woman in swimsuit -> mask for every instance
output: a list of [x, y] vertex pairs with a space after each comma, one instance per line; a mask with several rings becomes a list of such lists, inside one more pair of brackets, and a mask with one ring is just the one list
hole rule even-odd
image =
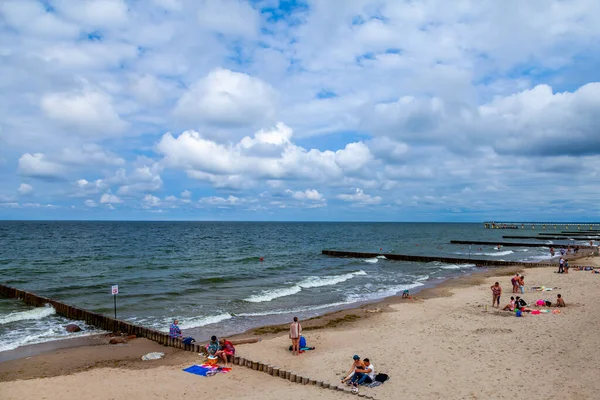
[[492, 291], [493, 297], [493, 303], [492, 305], [498, 308], [499, 308], [501, 294], [502, 290], [499, 284], [500, 283], [496, 281], [494, 285], [490, 287]]

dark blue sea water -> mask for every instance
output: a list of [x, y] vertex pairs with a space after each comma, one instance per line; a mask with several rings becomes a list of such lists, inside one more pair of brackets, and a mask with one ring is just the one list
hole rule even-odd
[[[348, 250], [410, 254], [468, 257], [469, 246], [449, 245], [450, 239], [464, 239], [501, 241], [501, 235], [516, 232], [484, 229], [482, 224], [346, 223], [170, 222], [0, 222], [0, 282], [94, 311], [113, 315], [113, 298], [110, 293], [111, 285], [119, 284], [118, 317], [166, 331], [172, 318], [178, 318], [186, 334], [202, 339], [214, 334], [222, 335], [242, 332], [251, 327], [287, 321], [293, 314], [304, 318], [391, 296], [405, 289], [417, 290], [420, 286], [472, 271], [474, 266], [436, 263], [409, 263], [376, 258], [367, 260], [332, 258], [320, 254], [322, 249]], [[0, 299], [0, 351], [27, 344], [64, 338], [66, 320], [54, 314], [51, 308], [31, 309], [14, 300]], [[548, 248], [501, 248], [472, 246], [471, 257], [530, 261], [547, 257]], [[90, 326], [87, 334], [95, 332]]]

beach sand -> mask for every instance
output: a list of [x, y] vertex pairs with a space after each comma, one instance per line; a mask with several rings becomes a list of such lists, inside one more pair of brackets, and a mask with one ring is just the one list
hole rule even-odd
[[[361, 388], [361, 392], [382, 399], [410, 398], [415, 399], [600, 399], [600, 383], [596, 373], [600, 360], [600, 353], [596, 351], [596, 335], [600, 326], [600, 275], [571, 269], [569, 274], [556, 274], [554, 268], [522, 269], [527, 289], [522, 297], [531, 304], [541, 297], [554, 301], [560, 292], [568, 305], [560, 314], [527, 315], [523, 318], [491, 308], [491, 285], [498, 280], [503, 288], [501, 305], [508, 303], [511, 295], [510, 275], [514, 270], [504, 269], [452, 280], [409, 301], [398, 299], [346, 312], [354, 321], [334, 328], [306, 330], [304, 334], [310, 346], [317, 349], [293, 358], [288, 349], [287, 333], [272, 334], [258, 343], [237, 346], [237, 354], [335, 384], [349, 368], [354, 354], [370, 358], [377, 372], [387, 373], [392, 379], [377, 388]], [[0, 396], [3, 400], [29, 398], [59, 399], [69, 395], [92, 399], [176, 399], [211, 397], [229, 399], [238, 398], [253, 399], [306, 398], [329, 399], [348, 398], [348, 394], [290, 383], [246, 368], [236, 367], [229, 373], [207, 378], [185, 373], [180, 370], [202, 360], [197, 355], [163, 347], [143, 339], [134, 339], [126, 345], [113, 346], [103, 345], [81, 347], [0, 363]], [[138, 357], [150, 351], [162, 351], [168, 354], [162, 361], [142, 362]], [[600, 257], [572, 260], [571, 265], [600, 265]], [[536, 292], [528, 288], [542, 285], [555, 288], [552, 292]]]

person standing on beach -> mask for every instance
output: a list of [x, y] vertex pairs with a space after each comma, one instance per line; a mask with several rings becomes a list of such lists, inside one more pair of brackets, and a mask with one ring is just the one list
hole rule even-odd
[[524, 294], [524, 276], [521, 275], [518, 280], [518, 286], [521, 292], [521, 294]]
[[178, 322], [179, 322], [176, 318], [171, 325], [170, 328], [170, 337], [172, 338], [181, 339], [182, 337], [182, 333], [180, 327], [178, 326]]
[[502, 294], [502, 289], [499, 282], [495, 282], [493, 286], [490, 286], [490, 289], [492, 289], [492, 307], [495, 307], [500, 308], [500, 297]]
[[496, 281], [494, 285], [490, 287], [492, 291], [493, 296], [493, 300], [492, 304], [494, 308], [495, 307], [499, 308], [501, 294], [502, 290], [499, 284], [500, 283]]
[[558, 273], [564, 273], [564, 259], [562, 256], [559, 261], [559, 268]]
[[292, 343], [292, 354], [297, 356], [298, 354], [299, 356], [299, 343], [302, 331], [302, 328], [299, 322], [297, 317], [293, 317], [293, 321], [290, 325], [290, 329], [289, 338], [291, 339]]
[[513, 288], [512, 292], [514, 293], [518, 293], [518, 288], [519, 276], [521, 276], [517, 273], [511, 280], [511, 285], [512, 283]]

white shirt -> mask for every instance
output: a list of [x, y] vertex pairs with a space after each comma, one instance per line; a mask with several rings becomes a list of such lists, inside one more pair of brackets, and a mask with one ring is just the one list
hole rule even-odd
[[374, 380], [375, 374], [374, 370], [374, 366], [371, 362], [370, 365], [367, 367], [364, 368], [367, 370], [366, 374], [372, 379], [370, 380]]

